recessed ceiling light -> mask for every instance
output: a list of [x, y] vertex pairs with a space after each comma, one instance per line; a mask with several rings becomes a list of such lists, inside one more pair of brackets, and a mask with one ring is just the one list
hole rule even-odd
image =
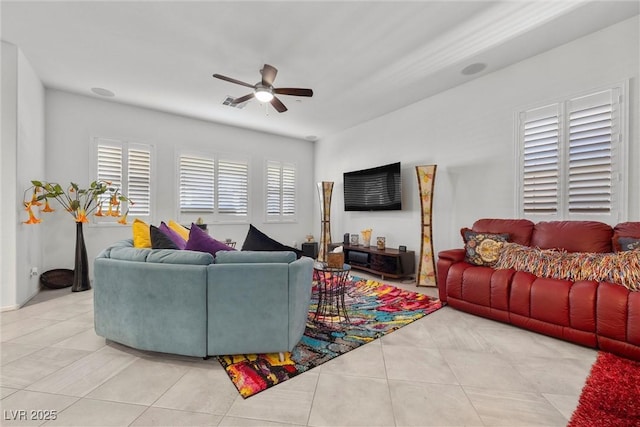
[[96, 94], [101, 96], [108, 97], [113, 97], [116, 95], [111, 91], [103, 88], [95, 87], [90, 89], [92, 90], [91, 91]]
[[465, 75], [472, 75], [480, 72], [484, 70], [487, 66], [487, 64], [483, 63], [474, 63], [470, 65], [469, 65], [462, 70], [461, 73]]

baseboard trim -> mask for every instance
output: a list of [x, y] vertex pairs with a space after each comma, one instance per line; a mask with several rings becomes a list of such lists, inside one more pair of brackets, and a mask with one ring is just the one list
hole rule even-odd
[[43, 289], [39, 287], [38, 289], [21, 304], [14, 305], [8, 306], [4, 306], [0, 307], [0, 312], [10, 311], [14, 311], [19, 309], [26, 305], [29, 301], [35, 297], [41, 290]]

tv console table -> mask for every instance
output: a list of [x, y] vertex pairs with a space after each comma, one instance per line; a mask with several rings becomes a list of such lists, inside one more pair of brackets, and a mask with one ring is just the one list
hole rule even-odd
[[343, 246], [345, 258], [345, 262], [355, 269], [379, 275], [384, 279], [385, 277], [396, 278], [410, 277], [415, 275], [415, 251], [404, 251], [402, 252], [397, 249], [388, 248], [381, 250], [374, 246], [366, 247], [359, 245], [358, 246], [346, 245], [339, 243], [332, 243], [328, 246], [330, 251], [339, 246]]

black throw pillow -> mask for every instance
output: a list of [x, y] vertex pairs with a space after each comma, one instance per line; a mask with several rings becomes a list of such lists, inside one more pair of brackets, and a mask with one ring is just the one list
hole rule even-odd
[[271, 238], [259, 230], [251, 224], [250, 225], [249, 229], [241, 250], [248, 251], [291, 251], [296, 253], [297, 259], [304, 255], [301, 250], [285, 245]]
[[157, 227], [150, 225], [150, 234], [152, 249], [179, 249], [177, 245], [166, 235]]

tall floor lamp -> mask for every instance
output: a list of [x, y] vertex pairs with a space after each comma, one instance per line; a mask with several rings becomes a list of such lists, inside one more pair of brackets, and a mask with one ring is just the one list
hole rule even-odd
[[320, 201], [321, 227], [320, 243], [319, 248], [318, 260], [322, 262], [326, 261], [328, 250], [328, 246], [331, 241], [330, 218], [331, 199], [334, 182], [323, 181], [317, 183], [318, 194]]
[[433, 194], [437, 165], [426, 165], [422, 166], [416, 166], [416, 170], [418, 182], [422, 216], [421, 227], [421, 251], [416, 286], [437, 286], [437, 280], [435, 271], [432, 236], [432, 216]]

